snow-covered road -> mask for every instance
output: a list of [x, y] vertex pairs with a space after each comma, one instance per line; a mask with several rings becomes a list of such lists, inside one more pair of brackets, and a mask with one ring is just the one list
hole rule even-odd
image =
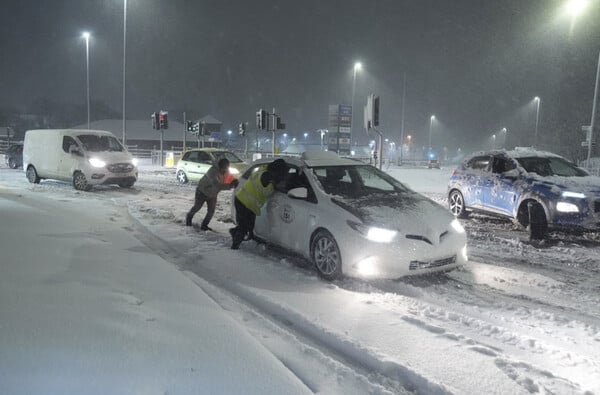
[[[240, 251], [229, 251], [229, 193], [221, 193], [213, 225], [217, 232], [199, 232], [181, 225], [185, 214], [192, 205], [194, 186], [176, 184], [173, 171], [145, 168], [133, 190], [105, 187], [89, 193], [75, 192], [69, 184], [49, 181], [36, 185], [28, 185], [22, 173], [0, 168], [0, 183], [9, 188], [47, 195], [56, 199], [74, 197], [100, 200], [128, 208], [138, 238], [154, 251], [183, 270], [200, 287], [227, 310], [314, 392], [329, 393], [339, 391], [370, 392], [465, 393], [600, 393], [600, 252], [598, 234], [579, 238], [555, 236], [550, 242], [535, 247], [526, 242], [526, 234], [508, 222], [477, 216], [464, 222], [469, 236], [470, 263], [463, 269], [440, 275], [384, 281], [367, 281], [347, 279], [333, 283], [322, 281], [302, 259], [246, 242]], [[442, 204], [449, 170], [389, 169], [390, 174]], [[329, 370], [319, 377], [307, 365], [302, 353], [289, 353], [289, 347], [299, 348]], [[352, 387], [333, 386], [329, 377], [352, 377]], [[264, 336], [265, 326], [271, 326], [278, 336]]]

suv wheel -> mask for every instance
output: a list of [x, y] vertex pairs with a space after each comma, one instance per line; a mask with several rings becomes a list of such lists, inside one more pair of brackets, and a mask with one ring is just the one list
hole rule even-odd
[[530, 240], [541, 240], [545, 238], [547, 230], [547, 221], [544, 209], [542, 205], [536, 202], [530, 202], [527, 204], [528, 210], [529, 220], [529, 224], [528, 228]]
[[467, 214], [465, 207], [463, 195], [457, 190], [452, 190], [449, 196], [449, 208], [453, 215], [459, 218], [466, 218]]

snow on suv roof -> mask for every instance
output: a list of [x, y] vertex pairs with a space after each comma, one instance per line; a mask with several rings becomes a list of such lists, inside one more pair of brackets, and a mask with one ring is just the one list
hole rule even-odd
[[307, 151], [302, 154], [301, 158], [309, 167], [328, 166], [336, 166], [351, 165], [353, 166], [362, 164], [354, 160], [340, 157], [335, 153], [330, 151]]
[[535, 157], [561, 157], [561, 156], [550, 152], [544, 151], [539, 151], [532, 147], [515, 147], [515, 149], [510, 151], [505, 152], [512, 158]]

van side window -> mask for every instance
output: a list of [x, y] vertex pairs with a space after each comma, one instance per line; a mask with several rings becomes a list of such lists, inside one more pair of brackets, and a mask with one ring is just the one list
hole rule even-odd
[[69, 153], [69, 148], [72, 146], [78, 147], [76, 142], [72, 137], [68, 136], [64, 136], [63, 138], [63, 142], [62, 147], [64, 151], [64, 152]]

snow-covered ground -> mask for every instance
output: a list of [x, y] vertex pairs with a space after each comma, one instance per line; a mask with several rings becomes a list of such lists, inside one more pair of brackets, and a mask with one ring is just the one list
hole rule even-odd
[[[138, 268], [121, 255], [116, 260], [142, 276], [168, 276], [180, 271], [202, 291], [199, 296], [187, 295], [186, 287], [171, 289], [171, 297], [191, 298], [201, 304], [206, 294], [223, 309], [223, 313], [251, 336], [310, 391], [320, 393], [482, 393], [515, 394], [519, 393], [600, 394], [600, 238], [596, 234], [577, 238], [554, 235], [550, 241], [534, 246], [527, 242], [526, 234], [509, 222], [476, 215], [463, 223], [468, 231], [470, 262], [465, 268], [441, 275], [377, 281], [346, 279], [331, 284], [320, 279], [304, 260], [248, 241], [239, 251], [231, 251], [227, 229], [232, 226], [229, 217], [230, 192], [221, 193], [212, 225], [217, 232], [203, 232], [183, 226], [184, 215], [193, 203], [194, 185], [177, 185], [173, 170], [142, 167], [139, 181], [131, 191], [105, 186], [90, 192], [75, 192], [70, 184], [50, 181], [29, 185], [22, 172], [0, 168], [0, 187], [27, 198], [34, 196], [55, 201], [70, 200], [69, 205], [107, 206], [122, 214], [117, 222], [163, 259]], [[386, 171], [416, 190], [445, 205], [446, 183], [452, 170], [391, 168]], [[194, 319], [184, 319], [176, 304], [163, 317], [187, 324]], [[164, 289], [153, 282], [144, 288], [155, 299], [159, 301]], [[106, 224], [102, 211], [89, 213], [85, 217]], [[191, 342], [189, 331], [181, 330], [182, 341]], [[193, 220], [198, 223], [204, 214], [204, 207]], [[8, 362], [2, 352], [0, 366]]]

